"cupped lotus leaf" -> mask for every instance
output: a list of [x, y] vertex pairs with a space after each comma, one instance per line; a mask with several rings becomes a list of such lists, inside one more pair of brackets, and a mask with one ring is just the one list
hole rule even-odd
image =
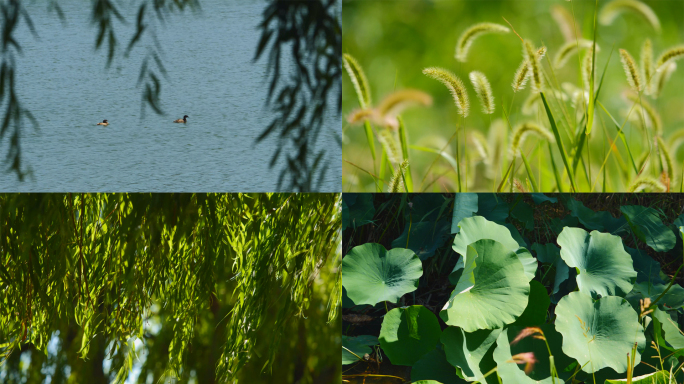
[[[521, 245], [511, 234], [508, 228], [488, 220], [480, 216], [472, 216], [474, 217], [462, 219], [460, 223], [461, 230], [454, 240], [452, 248], [461, 255], [454, 268], [450, 277], [451, 282], [455, 284], [459, 277], [453, 273], [463, 268], [466, 262], [468, 245], [482, 239], [491, 239], [499, 242], [512, 251], [517, 251]], [[533, 279], [537, 268], [536, 262], [529, 252], [521, 251], [518, 254], [521, 262], [525, 268], [525, 272], [529, 280]]]
[[[477, 380], [482, 382], [485, 374], [497, 365], [492, 358], [494, 350], [495, 343], [502, 329], [486, 330], [480, 330], [470, 333], [458, 327], [447, 327], [443, 332], [441, 338], [447, 361], [454, 366], [460, 368], [464, 379], [471, 381]], [[486, 378], [487, 382], [496, 382], [498, 381], [491, 375]]]
[[450, 239], [449, 226], [447, 220], [440, 220], [436, 222], [430, 221], [407, 223], [403, 232], [399, 238], [395, 239], [392, 243], [392, 248], [408, 248], [415, 252], [421, 260], [425, 260], [434, 255], [436, 250], [444, 245]]
[[526, 248], [521, 247], [515, 251], [516, 255], [522, 264], [525, 274], [529, 282], [533, 279], [536, 273], [538, 262]]
[[516, 321], [511, 325], [516, 326], [521, 326], [525, 327], [532, 326], [538, 326], [544, 324], [546, 320], [547, 311], [550, 304], [550, 299], [545, 287], [539, 282], [533, 279], [530, 283], [530, 294], [527, 306], [524, 311]]
[[478, 209], [477, 214], [491, 221], [499, 223], [503, 223], [509, 215], [509, 208], [506, 202], [495, 194], [491, 193], [478, 193]]
[[[543, 336], [538, 332], [531, 333], [529, 328], [514, 326], [507, 327], [498, 337], [493, 356], [498, 368], [498, 373], [504, 383], [532, 384], [537, 383], [550, 384], [554, 382], [551, 376], [551, 367], [547, 343], [539, 337], [545, 338], [554, 357], [554, 364], [559, 375], [562, 379], [566, 379], [572, 374], [563, 370], [575, 360], [562, 353], [562, 335], [557, 332], [552, 324], [547, 324], [537, 328], [542, 331]], [[518, 362], [527, 361], [531, 364], [518, 364], [514, 361], [513, 356], [517, 357]], [[556, 379], [557, 384], [564, 381]], [[520, 335], [521, 339], [515, 340]], [[524, 337], [525, 333], [530, 335]]]
[[414, 382], [422, 380], [435, 380], [441, 383], [448, 384], [463, 384], [467, 382], [460, 377], [459, 378], [460, 370], [448, 362], [444, 351], [440, 348], [436, 348], [426, 354], [417, 362], [412, 366], [411, 373], [411, 380]]
[[342, 224], [342, 231], [349, 227], [355, 228], [371, 222], [375, 213], [375, 209], [373, 203], [373, 194], [365, 194], [347, 193], [343, 195]]
[[657, 321], [655, 325], [657, 326], [656, 337], [658, 338], [659, 344], [671, 351], [676, 351], [680, 356], [684, 356], [684, 334], [679, 328], [678, 324], [671, 317], [668, 313], [657, 308], [656, 308], [653, 313], [652, 317]]
[[499, 242], [487, 239], [483, 239], [469, 245], [466, 257], [466, 263], [462, 274], [450, 298], [440, 313], [440, 317], [449, 325], [461, 327], [467, 332], [473, 332], [479, 329], [489, 329], [500, 328], [507, 324], [513, 323], [523, 312], [527, 305], [530, 292], [530, 286], [522, 264], [515, 253]]
[[565, 354], [576, 359], [584, 371], [590, 374], [608, 366], [618, 373], [626, 372], [627, 368], [626, 354], [631, 352], [633, 346], [637, 342], [637, 353], [635, 357], [635, 364], [639, 364], [641, 352], [645, 349], [645, 336], [641, 325], [638, 321], [638, 315], [626, 300], [620, 297], [612, 296], [606, 297], [596, 300], [580, 292], [572, 292], [561, 299], [556, 308], [556, 328], [563, 336], [563, 342], [562, 349]]
[[[660, 371], [653, 372], [648, 374], [635, 377], [632, 377], [630, 382], [633, 384], [671, 384], [669, 371], [660, 370]], [[617, 384], [626, 383], [629, 381], [625, 378], [626, 379], [610, 380], [606, 380], [605, 383], [608, 384]]]
[[342, 337], [342, 365], [346, 365], [354, 363], [364, 358], [364, 355], [372, 353], [371, 347], [378, 344], [378, 338], [374, 336], [365, 335], [353, 337], [349, 337], [344, 335]]
[[451, 226], [451, 234], [459, 233], [460, 229], [458, 225], [462, 219], [470, 217], [478, 210], [478, 195], [475, 193], [459, 193], [455, 195]]
[[672, 230], [663, 224], [660, 218], [660, 214], [653, 208], [642, 206], [622, 206], [621, 211], [627, 220], [631, 229], [638, 238], [650, 247], [657, 252], [665, 252], [670, 250], [676, 245], [676, 239]]
[[631, 256], [625, 251], [620, 237], [595, 231], [588, 233], [583, 229], [566, 227], [556, 239], [561, 248], [561, 256], [568, 266], [577, 268], [578, 274], [576, 279], [580, 292], [593, 297], [604, 296], [624, 296], [631, 290], [636, 278], [637, 273], [633, 269]]
[[395, 303], [405, 294], [417, 289], [419, 279], [423, 273], [421, 261], [413, 251], [401, 248], [397, 248], [387, 251], [382, 245], [374, 243], [368, 243], [355, 247], [342, 259], [342, 280], [348, 296], [356, 305], [367, 304], [374, 305], [382, 301], [389, 301]]
[[[555, 272], [555, 277], [552, 295], [557, 295], [561, 290], [562, 285], [569, 278], [571, 274], [568, 266], [560, 256], [560, 248], [553, 244], [549, 243], [543, 245], [536, 243], [531, 248], [536, 252], [538, 260], [544, 263], [554, 264]], [[554, 303], [557, 303], [559, 297], [555, 297]]]
[[547, 201], [554, 204], [558, 202], [557, 198], [553, 197], [549, 197], [542, 193], [532, 193], [530, 194], [535, 204], [539, 205]]
[[392, 309], [384, 317], [379, 336], [380, 345], [387, 356], [394, 365], [404, 365], [411, 366], [421, 359], [425, 354], [434, 349], [440, 340], [441, 330], [437, 317], [425, 307], [420, 305]]

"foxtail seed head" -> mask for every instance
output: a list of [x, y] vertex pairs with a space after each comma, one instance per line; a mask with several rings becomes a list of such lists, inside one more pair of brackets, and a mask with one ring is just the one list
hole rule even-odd
[[526, 40], [524, 43], [524, 53], [525, 57], [528, 61], [531, 74], [533, 91], [538, 92], [542, 91], [542, 82], [541, 65], [539, 55], [537, 51], [535, 51], [533, 46], [530, 41]]
[[684, 57], [684, 45], [676, 46], [669, 49], [662, 53], [656, 62], [655, 67], [656, 65], [656, 70], [661, 70], [665, 64], [669, 63]]
[[467, 117], [469, 110], [469, 101], [467, 93], [462, 81], [454, 74], [442, 68], [432, 67], [423, 69], [423, 74], [443, 83], [450, 91], [459, 110], [459, 112], [463, 117]]
[[643, 83], [640, 76], [636, 63], [633, 58], [629, 53], [629, 52], [623, 49], [619, 49], [622, 64], [626, 74], [627, 80], [630, 86], [635, 92], [639, 92], [643, 90]]
[[533, 134], [550, 142], [555, 142], [555, 138], [549, 130], [533, 122], [524, 122], [516, 127], [513, 133], [509, 151], [512, 156], [520, 156], [520, 150], [527, 136]]
[[654, 74], [652, 44], [650, 39], [646, 39], [643, 44], [641, 49], [640, 56], [640, 64], [642, 72], [642, 76], [645, 83], [645, 94], [651, 94]]
[[637, 0], [613, 0], [602, 8], [599, 14], [599, 22], [603, 25], [609, 25], [622, 13], [627, 12], [639, 15], [649, 22], [656, 32], [660, 32], [661, 28], [659, 20], [656, 14], [649, 6], [642, 2]]
[[[591, 49], [593, 42], [585, 39], [581, 39], [577, 41], [571, 41], [567, 42], [561, 47], [557, 53], [554, 58], [554, 67], [559, 68], [565, 65], [570, 57], [581, 49], [587, 48]], [[600, 46], [596, 45], [596, 52], [600, 51], [599, 47]]]
[[485, 114], [492, 114], [495, 108], [494, 97], [492, 92], [491, 87], [485, 75], [478, 71], [472, 71], [469, 75], [470, 80], [481, 103], [482, 107], [482, 112]]
[[346, 71], [349, 75], [356, 92], [362, 108], [370, 107], [371, 103], [370, 88], [369, 88], [367, 79], [361, 67], [355, 59], [350, 54], [343, 54], [343, 63]]
[[510, 32], [510, 29], [502, 25], [493, 23], [478, 23], [465, 30], [460, 36], [457, 43], [455, 57], [459, 62], [466, 62], [468, 51], [476, 38], [482, 35], [492, 33], [506, 33]]

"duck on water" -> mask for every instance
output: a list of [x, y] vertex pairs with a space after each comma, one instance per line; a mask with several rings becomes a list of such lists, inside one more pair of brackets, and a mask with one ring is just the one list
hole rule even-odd
[[103, 122], [97, 123], [97, 125], [108, 126], [109, 122], [108, 124], [108, 120], [104, 119], [106, 120], [101, 121]]
[[177, 123], [187, 123], [187, 121], [188, 115], [184, 115], [185, 116], [181, 119], [178, 119], [172, 122]]

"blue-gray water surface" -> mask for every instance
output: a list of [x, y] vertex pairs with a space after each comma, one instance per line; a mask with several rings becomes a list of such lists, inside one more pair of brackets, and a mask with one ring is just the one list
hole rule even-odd
[[[20, 102], [40, 121], [38, 131], [25, 123], [21, 136], [22, 162], [32, 170], [32, 175], [21, 183], [13, 172], [0, 171], [0, 191], [9, 192], [31, 191], [131, 191], [170, 192], [209, 191], [220, 192], [275, 191], [282, 163], [270, 169], [269, 162], [278, 144], [273, 137], [255, 145], [255, 140], [276, 115], [267, 108], [268, 70], [266, 60], [252, 61], [261, 32], [257, 28], [267, 1], [239, 1], [203, 0], [201, 10], [172, 14], [164, 25], [157, 26], [156, 33], [163, 53], [162, 59], [169, 78], [162, 77], [161, 105], [165, 115], [157, 115], [148, 108], [141, 110], [142, 89], [137, 83], [142, 61], [153, 41], [148, 37], [136, 45], [128, 58], [119, 53], [108, 70], [106, 66], [107, 46], [95, 51], [97, 28], [90, 21], [92, 10], [88, 1], [59, 1], [67, 20], [64, 26], [56, 14], [47, 12], [46, 2], [36, 1], [27, 5], [38, 35], [35, 39], [24, 22], [16, 35], [24, 53], [17, 58], [17, 89]], [[322, 133], [318, 138], [317, 149], [325, 148], [329, 167], [320, 190], [339, 191], [341, 176], [341, 148], [334, 138], [339, 135], [340, 123], [335, 108], [330, 108]], [[137, 8], [128, 2], [113, 2], [119, 4], [129, 25], [115, 24], [121, 54], [134, 33]], [[0, 146], [2, 158], [7, 153], [8, 141], [6, 136]], [[171, 122], [188, 114], [187, 124], [175, 124]], [[96, 126], [104, 118], [110, 122], [108, 127]], [[285, 75], [291, 63], [287, 62], [283, 71]]]

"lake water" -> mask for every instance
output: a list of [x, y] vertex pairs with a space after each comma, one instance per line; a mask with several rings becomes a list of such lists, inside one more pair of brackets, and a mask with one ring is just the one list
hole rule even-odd
[[[15, 174], [0, 171], [0, 191], [10, 192], [29, 191], [144, 191], [159, 192], [210, 191], [221, 192], [244, 191], [274, 191], [282, 164], [269, 169], [269, 162], [278, 145], [272, 138], [255, 145], [255, 139], [275, 116], [265, 105], [268, 87], [266, 57], [256, 63], [252, 61], [260, 35], [257, 27], [267, 1], [241, 1], [203, 0], [201, 10], [173, 14], [157, 31], [168, 79], [162, 78], [161, 106], [166, 114], [161, 116], [146, 108], [144, 115], [141, 110], [142, 89], [137, 84], [141, 64], [152, 39], [146, 39], [136, 46], [128, 58], [118, 55], [106, 70], [106, 46], [94, 52], [97, 27], [90, 23], [91, 11], [90, 2], [75, 1], [59, 1], [66, 17], [66, 25], [39, 0], [27, 5], [40, 39], [33, 38], [24, 22], [16, 36], [25, 54], [17, 58], [17, 88], [20, 101], [39, 121], [39, 131], [25, 124], [21, 139], [23, 164], [31, 168], [34, 175], [19, 183]], [[339, 191], [341, 175], [341, 149], [334, 136], [340, 132], [340, 117], [336, 115], [336, 108], [332, 108], [316, 146], [326, 149], [329, 168], [322, 185], [322, 191]], [[137, 8], [129, 2], [115, 2], [130, 25], [114, 24], [122, 52], [134, 33]], [[1, 158], [7, 153], [8, 139], [3, 138]], [[188, 114], [187, 125], [171, 122]], [[104, 119], [110, 120], [107, 128], [95, 125]]]

